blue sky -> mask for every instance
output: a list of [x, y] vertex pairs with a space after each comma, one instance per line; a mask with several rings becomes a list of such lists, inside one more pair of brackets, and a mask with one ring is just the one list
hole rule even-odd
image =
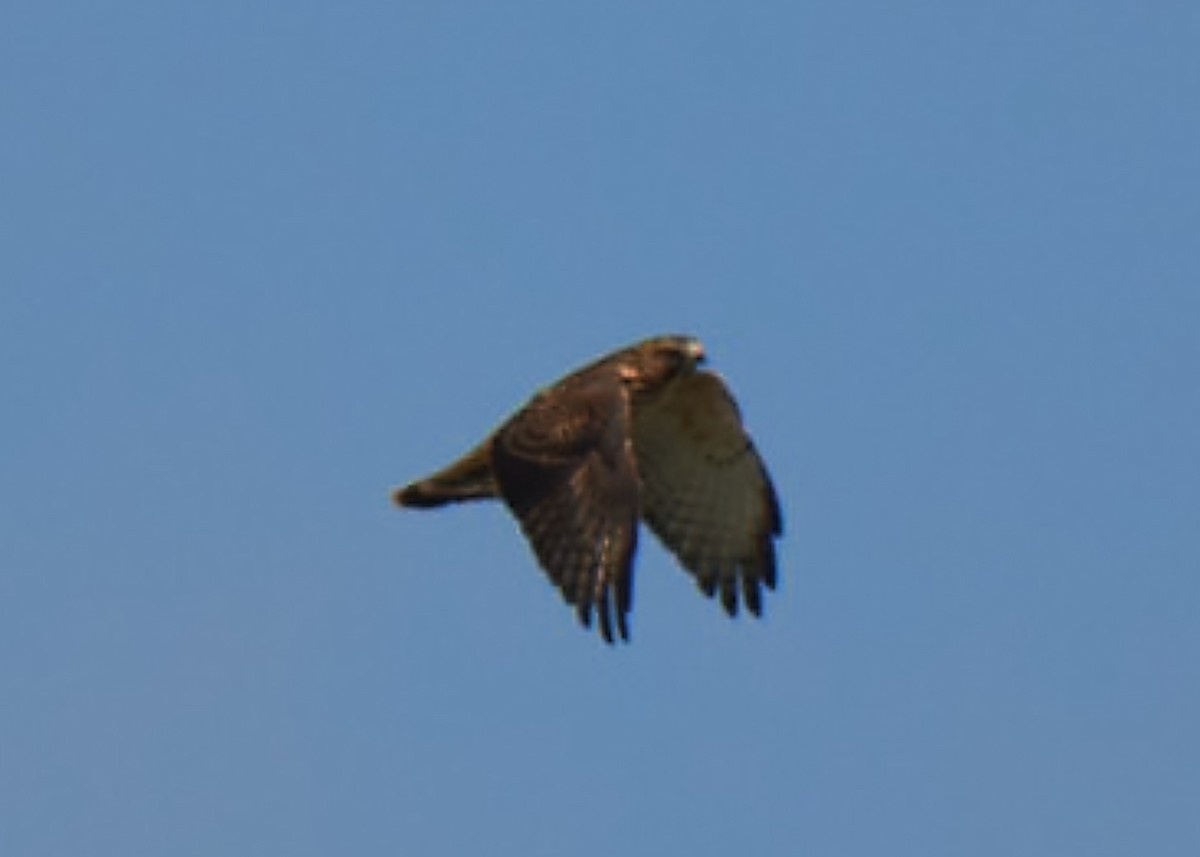
[[[7, 3], [0, 14], [0, 619], [0, 849], [5, 855], [444, 854], [1192, 855], [1200, 845], [1200, 384], [1200, 13], [1193, 3], [422, 3]], [[472, 445], [539, 385], [615, 346], [668, 330], [696, 333], [733, 387], [785, 504], [780, 586], [760, 622], [726, 620], [647, 534], [639, 555], [632, 645], [611, 649], [577, 627], [499, 505], [416, 514], [390, 508], [387, 492]]]

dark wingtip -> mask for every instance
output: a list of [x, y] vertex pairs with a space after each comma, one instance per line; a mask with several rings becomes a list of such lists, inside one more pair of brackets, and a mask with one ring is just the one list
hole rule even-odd
[[597, 601], [594, 606], [599, 619], [599, 627], [601, 634], [605, 641], [611, 645], [614, 641], [611, 616], [611, 607], [609, 599], [609, 592], [607, 587], [601, 587]]
[[777, 585], [777, 558], [774, 543], [769, 539], [764, 542], [760, 564], [762, 571], [762, 579], [769, 590], [775, 590]]
[[727, 614], [731, 617], [736, 617], [738, 610], [738, 602], [735, 578], [727, 578], [722, 581], [721, 585], [720, 594], [721, 602]]
[[749, 612], [756, 617], [761, 617], [762, 613], [762, 600], [761, 591], [758, 579], [747, 574], [742, 577], [743, 598]]
[[613, 605], [610, 601], [608, 592], [606, 589], [595, 603], [584, 601], [579, 603], [576, 607], [577, 618], [584, 628], [591, 629], [593, 612], [598, 618], [597, 626], [602, 640], [611, 646], [619, 640], [628, 642], [630, 638], [627, 617], [627, 611]]

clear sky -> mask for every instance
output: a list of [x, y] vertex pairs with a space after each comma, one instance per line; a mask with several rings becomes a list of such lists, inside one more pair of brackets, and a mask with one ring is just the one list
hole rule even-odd
[[[10, 2], [0, 18], [0, 854], [25, 855], [868, 855], [1196, 855], [1200, 841], [1200, 7], [1193, 2], [454, 3]], [[647, 533], [641, 542], [631, 645], [611, 648], [577, 626], [499, 504], [420, 513], [391, 508], [388, 491], [465, 451], [538, 386], [603, 352], [652, 333], [694, 332], [733, 387], [783, 499], [782, 581], [760, 622], [726, 619]]]

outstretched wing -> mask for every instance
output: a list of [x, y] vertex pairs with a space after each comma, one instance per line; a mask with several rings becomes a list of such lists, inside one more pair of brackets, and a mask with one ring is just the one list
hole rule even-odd
[[710, 597], [719, 592], [725, 610], [735, 616], [740, 596], [753, 615], [761, 614], [761, 586], [773, 589], [776, 582], [775, 538], [783, 532], [779, 505], [766, 468], [742, 425], [739, 410], [721, 377], [709, 371], [700, 371], [677, 378], [658, 395], [639, 402], [632, 418], [637, 465], [641, 478], [641, 513], [654, 532], [696, 578], [701, 589]]
[[627, 616], [631, 607], [631, 565], [636, 543], [638, 504], [638, 479], [632, 450], [628, 396], [615, 371], [604, 370], [571, 379], [540, 394], [499, 429], [492, 442], [492, 469], [502, 497], [517, 518], [540, 563], [585, 626], [590, 626], [593, 611], [598, 614], [600, 630], [606, 640], [612, 643], [614, 623], [619, 636], [628, 639]]

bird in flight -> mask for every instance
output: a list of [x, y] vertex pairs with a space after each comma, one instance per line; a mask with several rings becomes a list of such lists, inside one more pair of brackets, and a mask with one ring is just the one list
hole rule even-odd
[[741, 601], [752, 615], [762, 615], [762, 587], [776, 587], [775, 539], [782, 535], [782, 519], [776, 494], [764, 463], [743, 427], [739, 410], [722, 377], [699, 366], [706, 361], [702, 343], [690, 336], [658, 336], [608, 354], [538, 392], [472, 451], [442, 470], [394, 491], [393, 498], [401, 507], [428, 508], [464, 501], [501, 498], [520, 524], [540, 564], [584, 626], [590, 627], [594, 616], [605, 641], [629, 637], [628, 617], [632, 606], [632, 567], [640, 520], [644, 520], [710, 598], [718, 595], [727, 614], [735, 616]]

